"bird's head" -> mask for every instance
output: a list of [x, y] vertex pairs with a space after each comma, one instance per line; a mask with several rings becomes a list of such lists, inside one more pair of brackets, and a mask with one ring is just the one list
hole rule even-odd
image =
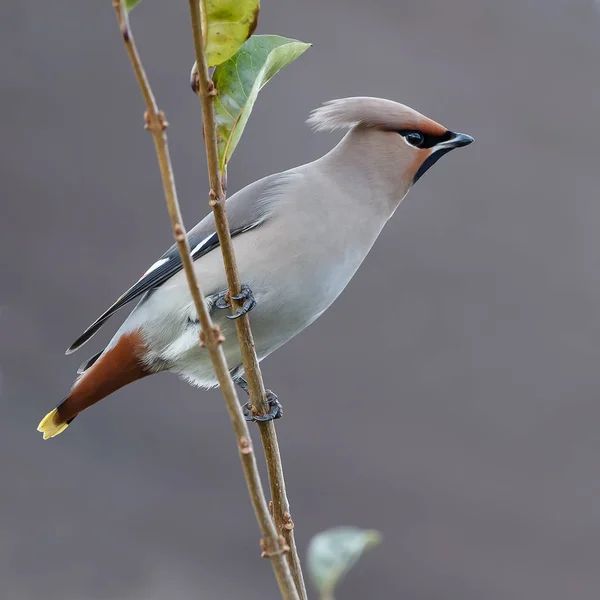
[[454, 149], [468, 145], [474, 141], [470, 135], [454, 132], [407, 106], [385, 99], [369, 97], [354, 97], [329, 101], [311, 113], [308, 122], [314, 129], [329, 131], [340, 129], [351, 129], [343, 145], [347, 147], [346, 155], [354, 153], [354, 160], [363, 160], [371, 173], [396, 181], [401, 197], [434, 164], [445, 154]]

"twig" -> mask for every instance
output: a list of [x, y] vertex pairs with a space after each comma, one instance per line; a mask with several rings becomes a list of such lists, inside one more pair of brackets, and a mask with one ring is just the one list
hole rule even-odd
[[299, 600], [285, 555], [287, 547], [280, 539], [270, 515], [263, 490], [250, 436], [229, 371], [221, 344], [224, 339], [218, 326], [213, 324], [193, 268], [193, 262], [179, 207], [165, 130], [168, 125], [163, 112], [159, 110], [139, 56], [129, 25], [127, 12], [123, 6], [122, 0], [112, 0], [122, 37], [146, 106], [145, 118], [146, 128], [151, 132], [157, 154], [166, 201], [175, 239], [178, 247], [186, 277], [202, 329], [200, 344], [206, 347], [210, 355], [236, 436], [238, 448], [253, 507], [262, 535], [261, 545], [263, 549], [263, 555], [270, 558], [283, 600]]
[[[220, 173], [218, 157], [214, 107], [215, 87], [209, 76], [204, 49], [202, 34], [202, 16], [198, 0], [189, 0], [191, 19], [198, 75], [198, 91], [202, 105], [204, 133], [210, 188], [210, 204], [213, 210], [218, 235], [222, 252], [230, 295], [239, 295], [241, 288], [241, 284], [229, 228], [225, 205], [225, 192], [223, 184], [224, 173]], [[301, 600], [306, 600], [307, 596], [301, 565], [294, 538], [293, 524], [288, 501], [279, 447], [274, 422], [258, 423], [266, 458], [273, 506], [273, 515], [278, 533], [282, 535], [290, 549], [288, 559], [296, 587]], [[248, 314], [236, 320], [237, 334], [241, 349], [242, 360], [250, 394], [251, 402], [258, 415], [264, 415], [269, 409], [266, 399], [265, 389], [258, 359], [256, 354]], [[232, 310], [240, 305], [232, 300]]]

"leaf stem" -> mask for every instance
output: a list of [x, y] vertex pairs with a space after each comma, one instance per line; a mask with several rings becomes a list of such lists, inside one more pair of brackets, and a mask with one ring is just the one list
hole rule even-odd
[[262, 535], [263, 555], [270, 558], [284, 600], [299, 600], [294, 584], [277, 531], [271, 518], [262, 486], [248, 428], [241, 409], [221, 344], [223, 340], [219, 327], [212, 322], [201, 288], [196, 278], [189, 246], [180, 211], [166, 134], [167, 123], [164, 113], [159, 110], [137, 50], [129, 25], [128, 16], [122, 0], [112, 0], [127, 53], [146, 106], [145, 118], [146, 128], [151, 132], [157, 155], [165, 197], [173, 232], [180, 254], [187, 281], [202, 328], [200, 344], [206, 347], [210, 355], [236, 436], [238, 449], [252, 504]]
[[[223, 184], [226, 173], [219, 170], [214, 104], [215, 90], [214, 85], [209, 76], [202, 35], [200, 7], [197, 0], [189, 0], [193, 36], [198, 76], [197, 90], [201, 100], [204, 126], [204, 142], [206, 149], [210, 188], [210, 204], [213, 210], [218, 235], [222, 252], [230, 295], [236, 295], [240, 293], [241, 284], [229, 228], [225, 205], [225, 190]], [[294, 526], [286, 493], [286, 488], [280, 452], [274, 422], [258, 423], [266, 459], [273, 505], [273, 516], [277, 532], [282, 535], [289, 550], [287, 554], [289, 565], [300, 600], [307, 600], [307, 595], [293, 530]], [[245, 374], [248, 384], [251, 402], [258, 415], [264, 415], [269, 409], [266, 399], [265, 388], [256, 353], [248, 315], [235, 320]], [[236, 302], [232, 302], [232, 311], [238, 306]]]

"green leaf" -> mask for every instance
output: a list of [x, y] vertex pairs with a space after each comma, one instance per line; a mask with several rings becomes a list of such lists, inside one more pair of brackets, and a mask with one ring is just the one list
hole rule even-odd
[[[205, 7], [206, 15], [202, 14], [202, 29], [207, 63], [209, 67], [219, 65], [233, 56], [244, 42], [251, 36], [257, 25], [260, 4], [260, 0], [205, 0], [200, 2], [201, 12]], [[208, 24], [208, 33], [205, 31]]]
[[381, 538], [380, 533], [374, 530], [364, 530], [353, 527], [341, 527], [327, 530], [318, 534], [311, 540], [308, 550], [308, 569], [315, 586], [324, 597], [330, 597], [335, 587], [342, 578], [356, 563], [364, 552], [379, 543]]
[[128, 12], [129, 12], [142, 0], [123, 0], [124, 5], [127, 11]]
[[247, 40], [235, 55], [215, 69], [213, 79], [217, 92], [215, 107], [220, 169], [224, 170], [239, 141], [255, 103], [259, 91], [277, 72], [297, 58], [311, 46], [310, 44], [274, 35], [256, 35]]

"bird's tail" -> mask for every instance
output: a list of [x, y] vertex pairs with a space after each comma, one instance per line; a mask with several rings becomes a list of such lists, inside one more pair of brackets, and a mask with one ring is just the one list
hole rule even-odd
[[46, 415], [37, 427], [45, 440], [56, 436], [63, 432], [79, 413], [127, 384], [142, 378], [151, 373], [143, 364], [141, 360], [144, 348], [139, 331], [128, 334], [124, 334], [114, 346], [107, 350], [80, 376], [67, 396], [60, 405]]
[[43, 434], [43, 439], [45, 440], [57, 436], [65, 430], [75, 417], [74, 417], [68, 421], [63, 421], [59, 412], [59, 406], [46, 415], [39, 424], [37, 430]]

